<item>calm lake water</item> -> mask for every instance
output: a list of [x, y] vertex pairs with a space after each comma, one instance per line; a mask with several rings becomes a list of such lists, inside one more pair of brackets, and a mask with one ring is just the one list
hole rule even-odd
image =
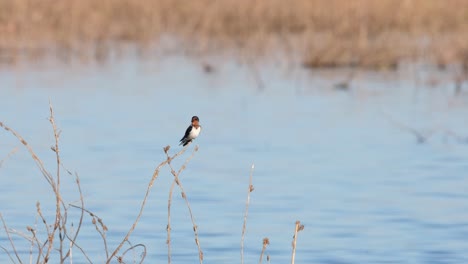
[[[468, 137], [468, 94], [454, 95], [448, 73], [411, 72], [411, 67], [400, 72], [363, 72], [358, 74], [345, 92], [332, 86], [346, 78], [348, 71], [289, 69], [272, 65], [258, 66], [258, 77], [249, 68], [233, 62], [213, 63], [215, 72], [205, 73], [199, 62], [179, 57], [172, 57], [155, 62], [143, 62], [129, 59], [109, 65], [26, 67], [0, 70], [0, 120], [20, 133], [33, 148], [51, 172], [55, 173], [55, 155], [50, 149], [54, 142], [51, 126], [48, 122], [50, 98], [60, 131], [61, 157], [64, 167], [80, 176], [86, 207], [103, 219], [109, 230], [107, 234], [109, 249], [113, 249], [123, 238], [138, 214], [141, 202], [154, 169], [165, 157], [162, 148], [171, 144], [171, 153], [182, 149], [177, 145], [193, 115], [198, 115], [203, 129], [200, 136], [174, 164], [177, 169], [199, 144], [199, 150], [180, 177], [194, 214], [206, 263], [240, 263], [240, 242], [251, 164], [255, 166], [245, 241], [245, 263], [258, 263], [264, 236], [271, 240], [266, 252], [274, 263], [289, 263], [291, 256], [291, 245], [296, 219], [306, 226], [297, 239], [296, 263], [468, 263], [468, 144], [456, 137]], [[9, 227], [27, 235], [26, 226], [37, 227], [40, 239], [45, 239], [45, 229], [36, 213], [36, 201], [40, 202], [47, 219], [52, 223], [55, 203], [49, 187], [25, 148], [10, 134], [2, 130], [0, 140], [0, 211]], [[132, 244], [145, 243], [147, 251], [146, 263], [167, 263], [166, 229], [168, 193], [173, 177], [165, 166], [153, 187], [143, 215], [130, 239]], [[176, 188], [172, 208], [172, 263], [198, 263], [198, 255], [187, 207]], [[105, 261], [104, 244], [86, 214], [84, 225], [77, 242], [96, 264]], [[62, 171], [62, 191], [67, 202], [77, 204], [79, 196], [72, 177]], [[17, 248], [25, 262], [29, 263], [30, 244], [14, 234]], [[0, 246], [12, 249], [3, 227], [0, 231]], [[70, 209], [69, 226], [78, 224], [79, 210]], [[76, 247], [73, 252], [73, 263], [87, 263]], [[431, 136], [421, 145], [411, 129]], [[0, 250], [0, 262], [10, 262], [7, 254]], [[259, 87], [256, 77], [263, 79], [263, 86]], [[136, 257], [128, 253], [128, 263]]]

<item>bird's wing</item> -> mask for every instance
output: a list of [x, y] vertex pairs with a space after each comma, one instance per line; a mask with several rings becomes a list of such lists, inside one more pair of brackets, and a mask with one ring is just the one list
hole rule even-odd
[[192, 129], [192, 125], [190, 125], [187, 129], [184, 136], [180, 141], [181, 141], [188, 138], [190, 133]]

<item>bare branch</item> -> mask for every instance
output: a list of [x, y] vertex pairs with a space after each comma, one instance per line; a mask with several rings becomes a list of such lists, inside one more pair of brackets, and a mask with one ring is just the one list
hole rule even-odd
[[267, 245], [269, 245], [269, 240], [268, 238], [264, 238], [263, 240], [263, 244], [262, 249], [260, 256], [259, 263], [260, 264], [262, 263], [262, 259], [266, 249]]
[[[111, 259], [119, 252], [123, 245], [128, 239], [131, 234], [132, 234], [138, 223], [143, 213], [147, 200], [148, 197], [153, 185], [155, 180], [156, 180], [162, 167], [164, 167], [168, 163], [170, 159], [173, 159], [182, 154], [186, 151], [187, 147], [186, 147], [177, 153], [172, 157], [162, 162], [157, 166], [147, 187], [147, 189], [141, 204], [139, 212], [134, 222], [124, 238], [117, 247], [112, 253], [110, 257], [107, 259], [106, 264], [110, 263]], [[169, 146], [165, 147], [168, 148]]]
[[127, 252], [130, 252], [128, 251], [133, 250], [138, 247], [142, 247], [143, 249], [143, 251], [141, 255], [140, 264], [143, 263], [144, 260], [146, 256], [147, 252], [146, 246], [143, 244], [138, 244], [130, 247], [121, 254], [123, 255], [119, 257], [119, 262], [123, 263], [123, 259]]
[[188, 157], [184, 163], [179, 169], [177, 174], [171, 164], [171, 159], [168, 153], [168, 149], [165, 148], [164, 151], [166, 154], [171, 173], [174, 177], [174, 180], [171, 186], [169, 194], [168, 205], [168, 217], [167, 234], [168, 256], [168, 263], [172, 262], [171, 261], [171, 254], [170, 233], [171, 227], [170, 223], [171, 203], [174, 186], [176, 184], [178, 185], [181, 191], [182, 196], [186, 203], [192, 223], [195, 237], [195, 242], [197, 246], [199, 255], [199, 260], [201, 264], [203, 261], [203, 252], [199, 243], [198, 230], [188, 199], [179, 178], [180, 173], [184, 170], [189, 162], [194, 156], [198, 150], [198, 146], [195, 146], [194, 150], [191, 156]]
[[1, 160], [0, 161], [0, 168], [1, 168], [4, 162], [12, 156], [18, 151], [18, 147], [14, 147], [7, 155], [6, 157]]
[[304, 225], [301, 225], [300, 221], [296, 221], [295, 226], [295, 230], [293, 238], [292, 247], [292, 253], [291, 264], [294, 264], [295, 262], [295, 258], [296, 248], [297, 238], [298, 232], [302, 231], [304, 229]]
[[4, 219], [1, 213], [0, 214], [0, 218], [2, 222], [4, 229], [6, 233], [11, 246], [12, 246], [12, 249], [19, 263], [23, 263], [22, 262], [15, 247], [14, 243], [10, 235], [10, 233], [7, 227]]
[[254, 189], [253, 185], [252, 184], [253, 172], [254, 168], [254, 164], [252, 164], [250, 172], [249, 180], [249, 184], [247, 196], [246, 205], [245, 209], [243, 226], [242, 230], [241, 243], [241, 264], [245, 263], [244, 262], [244, 241], [246, 228], [246, 224], [248, 215], [248, 211], [250, 200], [250, 194]]

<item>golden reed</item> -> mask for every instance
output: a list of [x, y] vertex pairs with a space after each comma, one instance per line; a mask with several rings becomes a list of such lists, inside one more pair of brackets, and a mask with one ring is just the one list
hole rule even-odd
[[423, 59], [441, 65], [456, 63], [468, 63], [468, 6], [465, 0], [355, 0], [351, 1], [331, 0], [265, 0], [201, 0], [193, 1], [171, 0], [62, 0], [0, 0], [0, 63], [14, 61], [18, 57], [25, 56], [33, 59], [48, 53], [63, 56], [90, 56], [95, 59], [106, 58], [108, 52], [123, 44], [133, 44], [140, 49], [159, 47], [169, 36], [181, 47], [196, 52], [216, 52], [235, 49], [254, 56], [268, 54], [274, 49], [279, 49], [291, 58], [299, 58], [304, 65], [312, 67], [333, 67], [354, 65], [368, 67], [391, 67], [401, 60]]

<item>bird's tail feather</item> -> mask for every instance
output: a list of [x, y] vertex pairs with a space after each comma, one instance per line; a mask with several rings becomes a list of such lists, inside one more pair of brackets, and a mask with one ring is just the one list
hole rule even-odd
[[180, 142], [179, 147], [181, 145], [185, 147], [187, 144], [191, 142], [192, 141], [187, 139], [184, 139], [180, 140]]

